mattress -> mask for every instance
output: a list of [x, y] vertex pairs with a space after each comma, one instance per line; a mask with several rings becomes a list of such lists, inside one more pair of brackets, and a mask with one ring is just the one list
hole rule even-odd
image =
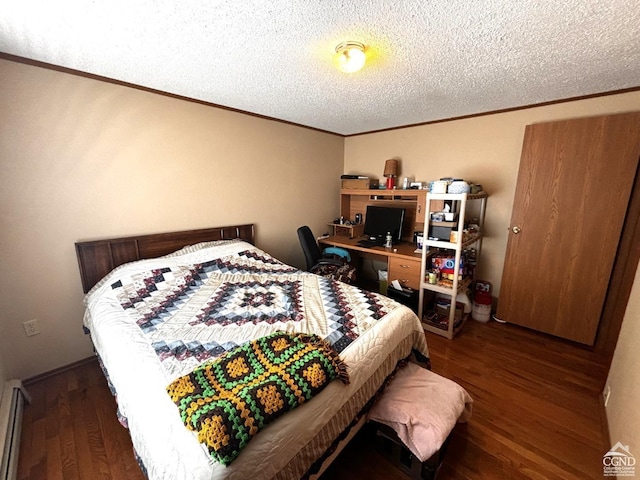
[[[400, 362], [412, 355], [428, 359], [428, 349], [420, 321], [410, 309], [384, 296], [298, 270], [279, 261], [251, 244], [238, 240], [213, 242], [188, 247], [165, 257], [138, 261], [118, 267], [97, 284], [85, 297], [84, 323], [111, 384], [121, 417], [126, 420], [135, 450], [149, 479], [235, 479], [302, 478], [313, 472], [340, 436], [362, 412]], [[314, 333], [330, 343], [347, 365], [350, 381], [348, 385], [334, 381], [315, 397], [277, 419], [258, 433], [234, 461], [226, 467], [212, 460], [206, 449], [182, 423], [178, 410], [165, 390], [172, 381], [241, 344], [270, 334], [277, 331]]]

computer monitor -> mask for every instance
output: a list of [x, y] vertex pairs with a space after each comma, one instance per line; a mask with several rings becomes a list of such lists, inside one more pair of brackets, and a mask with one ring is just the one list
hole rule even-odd
[[364, 229], [364, 233], [370, 240], [383, 243], [385, 239], [387, 232], [391, 233], [393, 243], [400, 242], [402, 235], [403, 224], [405, 213], [405, 209], [401, 208], [387, 207], [370, 205], [367, 206]]

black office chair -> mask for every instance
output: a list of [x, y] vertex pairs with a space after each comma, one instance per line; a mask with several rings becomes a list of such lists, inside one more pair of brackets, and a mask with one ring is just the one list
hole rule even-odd
[[324, 277], [330, 278], [351, 284], [355, 283], [356, 273], [355, 268], [349, 264], [350, 256], [346, 250], [333, 247], [328, 248], [323, 251], [320, 248], [311, 230], [308, 226], [303, 226], [297, 229], [298, 237], [305, 257], [306, 265], [306, 270]]

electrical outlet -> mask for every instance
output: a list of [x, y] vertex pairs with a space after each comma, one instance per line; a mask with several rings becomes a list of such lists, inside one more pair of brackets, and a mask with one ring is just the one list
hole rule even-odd
[[37, 319], [27, 321], [23, 323], [23, 325], [25, 332], [27, 336], [31, 336], [39, 334], [40, 332], [39, 324]]
[[605, 389], [603, 392], [604, 402], [604, 406], [607, 407], [608, 403], [611, 393], [611, 388], [608, 384], [605, 388]]

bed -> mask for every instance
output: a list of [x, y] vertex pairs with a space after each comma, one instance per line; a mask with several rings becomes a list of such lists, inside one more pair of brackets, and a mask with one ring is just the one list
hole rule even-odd
[[[288, 479], [316, 477], [339, 450], [340, 441], [350, 437], [361, 424], [368, 409], [398, 366], [409, 359], [428, 365], [428, 349], [420, 321], [410, 309], [386, 297], [298, 270], [281, 262], [255, 246], [253, 224], [75, 243], [85, 297], [84, 324], [117, 401], [120, 420], [129, 430], [141, 467], [149, 479]], [[333, 380], [315, 397], [273, 421], [260, 431], [228, 466], [214, 461], [193, 433], [186, 428], [166, 389], [171, 382], [249, 341], [278, 332], [315, 334], [331, 346], [348, 366], [349, 384]]]

